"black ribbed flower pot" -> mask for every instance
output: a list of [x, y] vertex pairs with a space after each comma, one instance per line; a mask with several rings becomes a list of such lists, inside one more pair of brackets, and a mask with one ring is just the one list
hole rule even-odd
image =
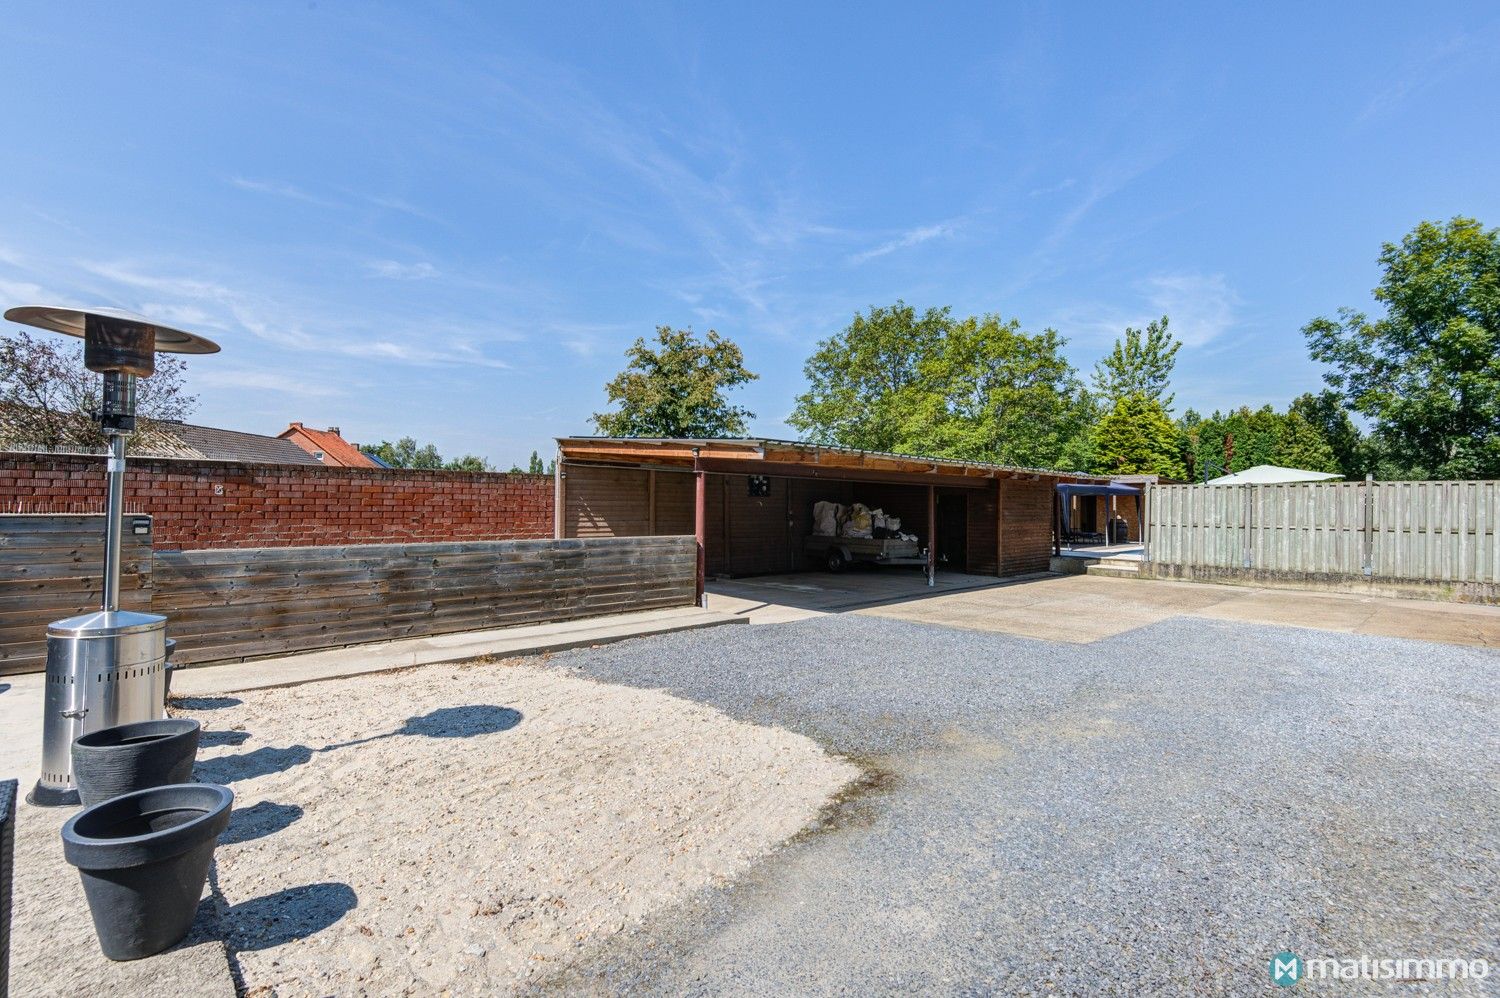
[[191, 782], [201, 726], [198, 721], [185, 718], [171, 718], [124, 724], [87, 733], [75, 739], [71, 751], [74, 780], [84, 806], [90, 806], [120, 795], [151, 787]]
[[61, 831], [66, 861], [78, 868], [101, 949], [106, 957], [120, 961], [144, 958], [176, 945], [190, 930], [204, 888], [216, 841], [229, 822], [234, 793], [220, 785], [191, 783], [149, 788], [85, 808], [66, 823]]

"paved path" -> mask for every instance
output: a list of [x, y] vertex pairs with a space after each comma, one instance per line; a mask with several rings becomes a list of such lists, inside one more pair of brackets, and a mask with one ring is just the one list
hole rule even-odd
[[[1287, 948], [1307, 958], [1480, 958], [1500, 964], [1500, 653], [1483, 649], [1194, 617], [1148, 623], [1089, 643], [1056, 642], [858, 614], [833, 614], [783, 625], [671, 636], [555, 656], [554, 666], [703, 700], [740, 719], [789, 727], [863, 763], [875, 775], [868, 792], [832, 814], [825, 828], [786, 848], [747, 879], [705, 896], [674, 919], [655, 921], [576, 973], [554, 982], [558, 990], [684, 994], [1266, 994], [1270, 955]], [[1473, 981], [1441, 990], [1442, 994], [1483, 994]], [[1141, 592], [1140, 583], [1119, 583], [1105, 591]]]
[[1088, 643], [1179, 616], [1295, 626], [1347, 633], [1413, 638], [1453, 644], [1500, 648], [1500, 607], [1353, 595], [1153, 580], [1117, 579], [1080, 575], [1042, 576], [1002, 583], [973, 576], [955, 576], [950, 588], [932, 592], [905, 574], [857, 573], [834, 576], [806, 573], [714, 583], [710, 588], [710, 607], [758, 622], [776, 623], [834, 612], [848, 612], [1075, 643]]

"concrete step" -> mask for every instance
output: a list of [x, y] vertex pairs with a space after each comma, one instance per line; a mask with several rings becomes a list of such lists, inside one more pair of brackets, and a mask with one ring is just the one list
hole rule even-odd
[[1139, 578], [1139, 563], [1131, 561], [1120, 561], [1106, 560], [1088, 566], [1086, 575], [1120, 578]]

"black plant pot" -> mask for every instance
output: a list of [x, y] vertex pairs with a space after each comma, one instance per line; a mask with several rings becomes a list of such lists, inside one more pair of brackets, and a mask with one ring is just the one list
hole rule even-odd
[[74, 778], [83, 806], [90, 806], [120, 795], [156, 786], [190, 782], [199, 741], [200, 723], [187, 717], [129, 723], [90, 732], [75, 738], [71, 751]]
[[175, 639], [167, 638], [165, 642], [165, 655], [163, 673], [164, 677], [163, 692], [163, 704], [164, 710], [167, 705], [170, 695], [171, 682], [173, 677], [173, 673], [176, 667], [172, 660], [175, 650], [176, 643]]
[[190, 929], [203, 892], [218, 835], [228, 826], [234, 795], [226, 786], [191, 783], [149, 788], [85, 808], [66, 823], [61, 831], [66, 861], [78, 868], [101, 949], [106, 957], [119, 961], [143, 958], [165, 950], [180, 941]]

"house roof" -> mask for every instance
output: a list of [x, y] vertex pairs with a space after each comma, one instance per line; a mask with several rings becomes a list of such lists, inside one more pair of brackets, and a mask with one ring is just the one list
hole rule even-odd
[[1095, 482], [1108, 480], [1089, 474], [954, 459], [862, 450], [837, 446], [763, 438], [730, 438], [722, 439], [566, 437], [557, 440], [562, 457], [567, 461], [641, 465], [687, 470], [696, 466], [710, 472], [759, 474], [791, 477], [846, 478], [881, 477], [916, 482], [981, 484], [985, 479], [1016, 478]]
[[[294, 421], [279, 436], [313, 457], [314, 462], [337, 467], [384, 467], [384, 464], [363, 453], [357, 446], [343, 438], [337, 428], [322, 430], [315, 429]], [[321, 451], [321, 458], [314, 456]]]
[[[143, 420], [140, 429], [130, 439], [129, 456], [289, 465], [316, 465], [318, 461], [289, 441], [271, 436], [165, 420]], [[85, 443], [49, 447], [20, 438], [14, 413], [0, 406], [0, 448], [17, 452], [104, 454], [103, 448]]]
[[198, 456], [212, 460], [289, 465], [309, 465], [319, 463], [291, 441], [280, 438], [245, 432], [183, 423], [158, 424], [164, 432], [175, 436]]

